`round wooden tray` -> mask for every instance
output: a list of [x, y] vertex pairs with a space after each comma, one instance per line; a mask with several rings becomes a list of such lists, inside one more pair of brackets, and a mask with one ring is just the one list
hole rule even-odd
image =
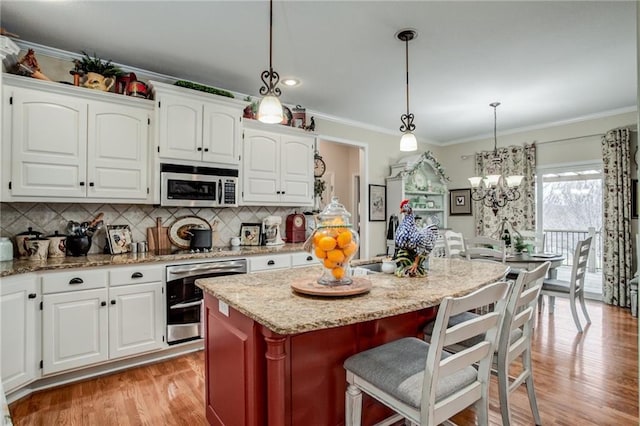
[[369, 292], [372, 287], [372, 282], [368, 279], [360, 277], [352, 277], [353, 283], [348, 285], [328, 286], [319, 284], [315, 281], [303, 280], [297, 280], [292, 283], [291, 286], [294, 291], [305, 294], [317, 296], [333, 297], [348, 296]]

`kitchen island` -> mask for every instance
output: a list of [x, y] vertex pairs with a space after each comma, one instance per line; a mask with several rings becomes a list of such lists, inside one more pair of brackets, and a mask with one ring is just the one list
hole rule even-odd
[[[423, 324], [435, 316], [435, 309], [444, 297], [463, 295], [503, 277], [508, 268], [500, 264], [433, 258], [428, 276], [424, 278], [398, 278], [393, 275], [377, 274], [366, 276], [372, 283], [371, 292], [357, 296], [328, 298], [298, 294], [291, 290], [291, 283], [302, 281], [315, 281], [321, 274], [321, 268], [316, 266], [246, 275], [238, 275], [196, 280], [196, 284], [205, 290], [206, 330], [205, 346], [206, 374], [206, 416], [211, 425], [339, 425], [344, 423], [344, 394], [346, 383], [342, 362], [350, 355], [400, 337], [420, 335]], [[369, 424], [383, 417], [386, 409], [374, 401], [366, 399], [363, 423]]]

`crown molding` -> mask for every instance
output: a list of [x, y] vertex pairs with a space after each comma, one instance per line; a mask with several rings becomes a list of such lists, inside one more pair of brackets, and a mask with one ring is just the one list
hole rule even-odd
[[[539, 130], [573, 124], [603, 118], [634, 112], [638, 110], [638, 106], [628, 106], [630, 107], [625, 107], [582, 116], [574, 118], [545, 123], [502, 131], [497, 133], [498, 136], [503, 136]], [[488, 133], [486, 134], [482, 134], [471, 137], [450, 141], [440, 143], [439, 146], [448, 146], [487, 139], [493, 138], [493, 133]]]

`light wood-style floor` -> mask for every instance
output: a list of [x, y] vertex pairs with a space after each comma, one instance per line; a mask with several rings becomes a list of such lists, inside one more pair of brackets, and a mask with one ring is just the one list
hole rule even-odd
[[[593, 323], [581, 335], [576, 332], [566, 299], [556, 299], [556, 313], [550, 316], [546, 308], [538, 318], [533, 346], [535, 384], [541, 417], [545, 426], [604, 425], [638, 425], [638, 324], [629, 311], [593, 302], [587, 303]], [[172, 360], [50, 390], [43, 391], [13, 403], [10, 407], [15, 425], [186, 425], [194, 426], [206, 424], [204, 412], [204, 380], [203, 351]], [[529, 425], [533, 424], [525, 389], [521, 387], [512, 396], [511, 405], [514, 425]], [[491, 388], [490, 425], [501, 425], [500, 410], [494, 376]], [[458, 425], [476, 424], [473, 410], [468, 410], [453, 418]]]

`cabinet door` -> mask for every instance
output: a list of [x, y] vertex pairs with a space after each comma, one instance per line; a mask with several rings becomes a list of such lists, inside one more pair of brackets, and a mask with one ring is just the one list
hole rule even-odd
[[66, 95], [48, 93], [27, 89], [13, 88], [13, 104], [10, 110], [12, 114], [12, 159], [11, 166], [12, 196], [85, 197], [86, 191], [87, 103]]
[[164, 347], [163, 340], [164, 323], [163, 315], [162, 282], [122, 286], [109, 289], [109, 355], [110, 359], [158, 349]]
[[280, 171], [279, 167], [280, 157], [280, 135], [261, 131], [259, 132], [247, 129], [244, 130], [243, 152], [243, 201], [248, 202], [278, 202], [280, 195]]
[[311, 205], [313, 201], [313, 138], [285, 135], [281, 137], [280, 169], [281, 181], [280, 188], [282, 192], [281, 202], [288, 204], [303, 205]]
[[235, 108], [213, 104], [204, 104], [203, 115], [203, 141], [202, 146], [203, 150], [202, 157], [203, 161], [235, 165], [239, 164], [239, 159], [238, 150], [240, 130], [240, 122], [241, 112]]
[[87, 192], [88, 197], [107, 199], [112, 198], [147, 199], [147, 162], [149, 115], [147, 111], [136, 108], [99, 102], [89, 102], [88, 141], [88, 166], [87, 179], [89, 186]]
[[40, 296], [36, 279], [33, 275], [2, 278], [0, 301], [1, 363], [2, 384], [6, 393], [25, 384], [37, 378], [40, 372], [39, 365], [40, 357], [40, 310], [36, 308], [40, 300]]
[[43, 340], [43, 374], [48, 374], [108, 360], [108, 322], [107, 289], [95, 289], [47, 295], [43, 295], [43, 324], [42, 328]]
[[202, 159], [202, 114], [203, 103], [181, 97], [169, 95], [160, 95], [159, 100], [158, 116], [160, 157], [165, 158], [192, 160], [198, 161]]

